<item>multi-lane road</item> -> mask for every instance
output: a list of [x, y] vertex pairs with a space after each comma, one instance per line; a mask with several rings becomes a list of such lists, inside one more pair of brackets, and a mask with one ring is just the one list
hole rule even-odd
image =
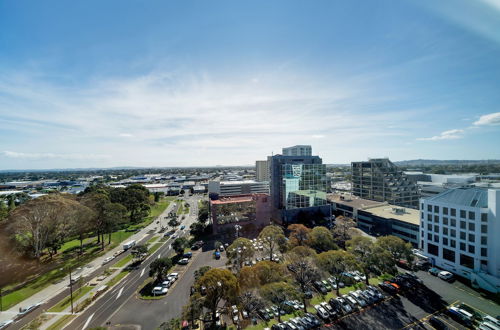
[[[195, 253], [191, 262], [185, 267], [178, 280], [169, 291], [165, 298], [158, 300], [142, 300], [137, 297], [137, 291], [147, 278], [150, 264], [154, 259], [171, 254], [171, 238], [142, 263], [139, 269], [134, 270], [130, 273], [117, 285], [106, 293], [92, 305], [67, 325], [66, 329], [84, 329], [108, 325], [129, 325], [136, 329], [155, 329], [163, 322], [180, 315], [183, 305], [188, 301], [190, 288], [194, 280], [194, 270], [204, 265], [219, 266], [224, 264], [223, 260], [214, 260], [209, 251]], [[180, 236], [187, 236], [189, 226], [196, 220], [198, 212], [198, 197], [188, 197], [184, 200], [190, 204], [190, 213], [182, 221], [182, 225], [186, 226], [185, 230], [178, 232]]]

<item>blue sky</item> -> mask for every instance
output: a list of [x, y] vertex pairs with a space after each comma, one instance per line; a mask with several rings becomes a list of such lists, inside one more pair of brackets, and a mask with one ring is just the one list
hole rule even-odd
[[130, 166], [246, 165], [279, 151], [284, 145], [307, 144], [328, 163], [346, 163], [371, 157], [388, 157], [394, 160], [417, 159], [500, 159], [500, 0], [338, 1], [89, 1], [0, 1], [0, 169]]

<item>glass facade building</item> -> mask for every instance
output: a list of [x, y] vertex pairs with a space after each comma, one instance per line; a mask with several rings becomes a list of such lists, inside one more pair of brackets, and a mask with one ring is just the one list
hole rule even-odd
[[326, 191], [328, 182], [326, 174], [326, 166], [323, 164], [282, 164], [280, 176], [282, 179], [282, 183], [280, 191], [280, 195], [281, 202], [285, 209], [290, 210], [288, 209], [306, 208], [327, 205]]

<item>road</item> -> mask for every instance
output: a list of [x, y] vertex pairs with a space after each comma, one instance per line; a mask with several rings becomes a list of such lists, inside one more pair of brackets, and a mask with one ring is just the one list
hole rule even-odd
[[[216, 264], [209, 251], [196, 253], [189, 265], [185, 267], [186, 271], [174, 285], [164, 299], [144, 301], [136, 297], [136, 292], [147, 278], [150, 263], [160, 256], [168, 256], [172, 250], [170, 246], [172, 240], [168, 240], [164, 245], [143, 262], [140, 268], [131, 272], [116, 286], [104, 295], [68, 325], [66, 329], [83, 329], [106, 325], [110, 321], [112, 325], [123, 324], [136, 324], [136, 328], [153, 329], [158, 327], [161, 323], [179, 315], [183, 305], [189, 299], [189, 289], [194, 279], [193, 271], [204, 264], [219, 266], [224, 262], [219, 259]], [[181, 223], [187, 227], [179, 236], [188, 236], [189, 225], [196, 221], [198, 210], [198, 198], [193, 196], [184, 198], [191, 206], [189, 215], [184, 218]]]

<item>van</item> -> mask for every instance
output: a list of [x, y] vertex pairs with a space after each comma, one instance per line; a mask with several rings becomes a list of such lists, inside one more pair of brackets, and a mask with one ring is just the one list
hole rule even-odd
[[123, 245], [123, 250], [125, 251], [135, 246], [136, 245], [136, 241], [134, 240], [127, 242]]
[[472, 325], [473, 317], [470, 313], [462, 309], [455, 307], [450, 307], [448, 310], [449, 315], [454, 319], [460, 323], [461, 323], [466, 326], [470, 326]]
[[493, 324], [498, 327], [500, 327], [500, 321], [493, 317], [489, 315], [487, 315], [483, 317], [483, 321], [486, 322]]

